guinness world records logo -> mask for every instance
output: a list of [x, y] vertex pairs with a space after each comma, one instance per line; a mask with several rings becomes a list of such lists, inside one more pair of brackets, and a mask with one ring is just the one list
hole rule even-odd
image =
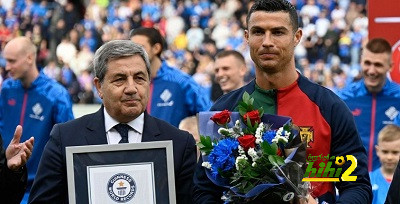
[[130, 175], [123, 173], [119, 173], [114, 175], [109, 179], [107, 186], [107, 192], [111, 199], [119, 203], [125, 203], [129, 201], [135, 196], [136, 192], [136, 184], [134, 180]]

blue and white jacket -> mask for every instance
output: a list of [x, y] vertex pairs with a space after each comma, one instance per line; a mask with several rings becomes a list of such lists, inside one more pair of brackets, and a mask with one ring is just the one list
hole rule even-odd
[[337, 93], [339, 97], [343, 99], [351, 111], [354, 117], [359, 134], [367, 151], [368, 159], [368, 169], [370, 172], [380, 167], [380, 163], [376, 153], [375, 146], [377, 143], [378, 132], [387, 124], [393, 124], [394, 120], [399, 113], [400, 107], [400, 85], [397, 84], [387, 79], [383, 88], [382, 91], [377, 94], [370, 94], [364, 84], [364, 80], [352, 83]]
[[0, 105], [0, 132], [4, 141], [3, 146], [6, 148], [13, 137], [17, 125], [22, 125], [23, 131], [21, 141], [24, 141], [33, 136], [35, 138], [34, 149], [30, 158], [27, 163], [28, 175], [28, 181], [27, 194], [32, 185], [43, 150], [49, 138], [49, 136], [54, 124], [65, 122], [74, 118], [72, 111], [72, 105], [70, 97], [66, 89], [60, 84], [54, 80], [49, 78], [42, 73], [33, 82], [28, 89], [23, 88], [20, 80], [7, 79], [2, 85]]
[[212, 104], [209, 95], [205, 93], [205, 90], [200, 86], [188, 75], [179, 70], [169, 66], [163, 60], [161, 67], [157, 73], [157, 75], [151, 82], [149, 103], [147, 107], [147, 112], [154, 117], [164, 120], [177, 127], [178, 127], [181, 120], [189, 116], [194, 115], [199, 112], [208, 110]]

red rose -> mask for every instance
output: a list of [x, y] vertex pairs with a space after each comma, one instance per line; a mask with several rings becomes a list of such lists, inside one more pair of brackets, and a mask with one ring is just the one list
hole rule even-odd
[[245, 152], [246, 151], [250, 148], [254, 148], [255, 146], [255, 142], [256, 138], [252, 135], [244, 135], [240, 137], [238, 137], [239, 144], [244, 148]]
[[255, 110], [248, 112], [245, 114], [244, 113], [243, 119], [244, 117], [244, 122], [247, 123], [247, 118], [249, 118], [251, 122], [251, 123], [254, 127], [254, 125], [257, 121], [258, 125], [261, 121], [259, 114], [259, 111], [258, 110]]
[[224, 110], [222, 111], [218, 113], [217, 113], [210, 118], [213, 121], [217, 124], [222, 126], [225, 125], [230, 122], [230, 112], [228, 110]]

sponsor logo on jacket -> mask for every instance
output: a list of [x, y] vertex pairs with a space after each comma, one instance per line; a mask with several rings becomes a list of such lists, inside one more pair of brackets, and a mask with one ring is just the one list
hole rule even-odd
[[362, 112], [361, 109], [357, 108], [356, 109], [351, 111], [352, 115], [355, 116], [360, 116]]
[[42, 121], [44, 120], [44, 116], [40, 114], [43, 112], [43, 109], [41, 105], [39, 104], [41, 103], [36, 103], [32, 108], [33, 114], [30, 114], [29, 117], [35, 119]]
[[7, 102], [9, 106], [15, 106], [16, 104], [16, 100], [13, 98], [10, 99], [9, 98]]
[[385, 114], [390, 120], [394, 120], [397, 116], [399, 113], [399, 112], [395, 107], [391, 106], [385, 111]]
[[157, 103], [157, 106], [160, 107], [173, 106], [174, 102], [175, 101], [171, 100], [172, 94], [168, 89], [166, 89], [161, 93], [160, 98], [164, 101], [161, 103]]

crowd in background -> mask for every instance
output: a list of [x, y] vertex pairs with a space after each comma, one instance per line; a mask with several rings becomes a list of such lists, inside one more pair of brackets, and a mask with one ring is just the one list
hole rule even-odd
[[[210, 99], [215, 100], [221, 93], [214, 81], [213, 61], [217, 51], [229, 49], [237, 50], [245, 56], [248, 70], [246, 82], [254, 78], [254, 66], [251, 61], [248, 47], [244, 39], [247, 11], [253, 1], [237, 0], [123, 0], [91, 0], [79, 1], [57, 0], [53, 1], [39, 0], [0, 0], [0, 37], [1, 49], [10, 39], [20, 36], [29, 36], [38, 48], [37, 58], [40, 71], [57, 80], [67, 88], [74, 103], [101, 103], [92, 84], [93, 76], [90, 66], [95, 50], [105, 42], [116, 39], [128, 39], [130, 30], [140, 27], [157, 27], [165, 37], [167, 49], [163, 52], [163, 58], [171, 65], [189, 74], [210, 93]], [[295, 49], [296, 66], [304, 75], [313, 81], [334, 90], [339, 90], [351, 81], [356, 80], [360, 77], [359, 57], [361, 48], [368, 36], [368, 22], [365, 0], [289, 0], [298, 9], [303, 35], [302, 41]], [[7, 76], [5, 69], [5, 60], [0, 56], [1, 83]]]

